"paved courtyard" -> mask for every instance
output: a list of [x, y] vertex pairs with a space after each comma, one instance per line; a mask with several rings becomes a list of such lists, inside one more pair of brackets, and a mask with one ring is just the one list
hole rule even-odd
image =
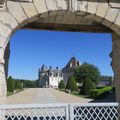
[[72, 95], [66, 93], [50, 88], [28, 88], [30, 89], [26, 89], [26, 90], [13, 95], [8, 97], [7, 100], [7, 104], [23, 104], [38, 103], [69, 103], [73, 102], [71, 103], [78, 102], [89, 102], [93, 99], [88, 99], [82, 98]]

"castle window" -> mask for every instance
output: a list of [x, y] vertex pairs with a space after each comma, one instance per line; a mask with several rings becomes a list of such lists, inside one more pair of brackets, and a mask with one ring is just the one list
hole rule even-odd
[[56, 78], [58, 75], [58, 73], [56, 73]]
[[52, 75], [52, 73], [49, 73], [50, 78]]

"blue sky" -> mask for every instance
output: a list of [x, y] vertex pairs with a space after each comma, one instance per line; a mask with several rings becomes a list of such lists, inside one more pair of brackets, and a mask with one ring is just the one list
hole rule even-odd
[[64, 67], [72, 56], [74, 56], [82, 63], [87, 62], [95, 65], [99, 68], [102, 75], [113, 75], [112, 69], [110, 65], [111, 59], [109, 56], [110, 52], [111, 52], [112, 48], [111, 34], [100, 34], [73, 32], [64, 32], [52, 31], [32, 30], [18, 30], [11, 39], [11, 52], [9, 68], [9, 73], [12, 77], [17, 78], [28, 79], [33, 80], [38, 78], [38, 69], [43, 65], [41, 64], [45, 64], [49, 67], [50, 66], [62, 68]]

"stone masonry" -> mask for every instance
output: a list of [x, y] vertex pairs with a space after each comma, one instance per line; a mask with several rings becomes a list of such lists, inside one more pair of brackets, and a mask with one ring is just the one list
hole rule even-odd
[[0, 3], [0, 102], [3, 103], [5, 102], [6, 94], [6, 81], [5, 72], [6, 70], [4, 68], [5, 64], [4, 53], [12, 35], [19, 29], [27, 28], [31, 29], [46, 29], [70, 31], [103, 32], [107, 32], [113, 34], [113, 48], [112, 63], [114, 74], [115, 74], [116, 92], [117, 101], [120, 103], [120, 60], [120, 8], [120, 4], [119, 0], [80, 0], [82, 1], [76, 0], [1, 0]]

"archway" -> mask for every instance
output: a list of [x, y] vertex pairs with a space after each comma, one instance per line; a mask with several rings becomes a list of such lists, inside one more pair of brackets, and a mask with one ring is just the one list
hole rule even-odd
[[113, 50], [111, 55], [113, 60], [112, 61], [112, 65], [115, 76], [115, 81], [117, 97], [117, 100], [120, 104], [120, 96], [119, 91], [120, 91], [119, 87], [120, 81], [119, 82], [120, 74], [119, 75], [120, 68], [120, 64], [119, 60], [120, 56], [120, 22], [119, 24], [120, 17], [119, 6], [117, 0], [113, 3], [111, 1], [109, 5], [107, 0], [99, 1], [88, 0], [79, 1], [75, 0], [69, 1], [62, 0], [58, 1], [54, 0], [48, 1], [50, 0], [35, 0], [26, 2], [7, 1], [7, 6], [5, 10], [1, 10], [0, 13], [0, 66], [0, 97], [1, 97], [0, 101], [1, 103], [5, 101], [6, 93], [6, 83], [5, 70], [4, 68], [6, 64], [5, 62], [7, 59], [5, 60], [4, 54], [11, 37], [14, 33], [16, 30], [25, 28], [40, 29], [64, 30], [67, 31], [71, 30], [72, 31], [80, 31], [101, 32], [108, 32], [113, 34]]

